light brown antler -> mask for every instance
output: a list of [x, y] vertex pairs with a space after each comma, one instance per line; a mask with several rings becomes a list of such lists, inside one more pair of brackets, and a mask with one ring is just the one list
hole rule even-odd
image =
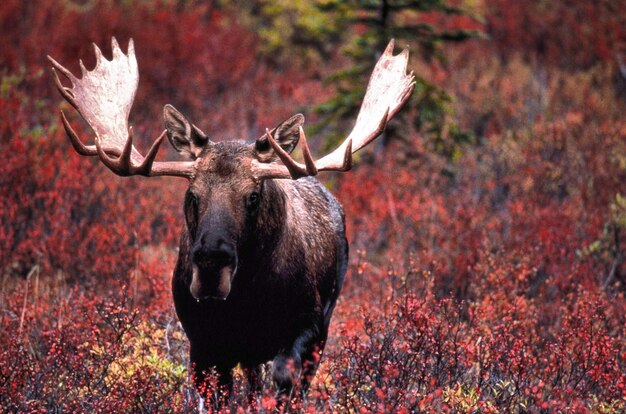
[[296, 161], [285, 151], [279, 145], [269, 131], [265, 131], [269, 142], [284, 165], [253, 162], [253, 172], [257, 178], [291, 178], [295, 179], [305, 176], [314, 176], [320, 171], [348, 171], [352, 165], [352, 154], [367, 145], [381, 134], [384, 130], [388, 121], [400, 110], [410, 97], [415, 85], [413, 72], [406, 74], [408, 59], [408, 50], [403, 50], [399, 55], [393, 56], [394, 41], [391, 40], [375, 67], [371, 76], [354, 128], [342, 144], [332, 152], [317, 161], [314, 160], [309, 150], [306, 138], [302, 128], [300, 128], [300, 140], [305, 164]]
[[[60, 92], [67, 101], [79, 112], [95, 133], [94, 145], [84, 145], [61, 110], [62, 122], [73, 146], [79, 154], [92, 156], [98, 155], [103, 163], [116, 174], [121, 176], [140, 175], [148, 176], [167, 175], [191, 178], [195, 170], [195, 162], [154, 162], [161, 142], [165, 136], [165, 131], [156, 139], [145, 157], [141, 155], [133, 145], [133, 130], [128, 125], [128, 119], [137, 88], [139, 76], [133, 41], [129, 41], [128, 50], [125, 56], [114, 37], [112, 41], [112, 61], [105, 59], [99, 48], [94, 44], [96, 59], [96, 67], [89, 72], [80, 60], [82, 76], [79, 80], [72, 73], [49, 56], [48, 57], [53, 66], [53, 77]], [[72, 87], [66, 87], [60, 81], [57, 70], [70, 80]]]

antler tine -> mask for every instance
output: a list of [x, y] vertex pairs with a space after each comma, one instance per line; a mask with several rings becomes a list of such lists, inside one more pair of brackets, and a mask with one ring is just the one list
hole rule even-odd
[[[72, 128], [63, 112], [61, 116], [64, 127], [74, 149], [81, 155], [98, 155], [102, 162], [115, 173], [122, 176], [137, 175], [151, 176], [156, 175], [167, 175], [191, 178], [195, 171], [196, 162], [155, 162], [156, 155], [165, 135], [165, 131], [156, 139], [145, 157], [139, 153], [133, 144], [133, 128], [128, 126], [128, 118], [138, 83], [138, 71], [132, 38], [129, 42], [126, 55], [121, 49], [116, 39], [112, 37], [112, 60], [105, 59], [97, 45], [93, 45], [96, 58], [96, 65], [91, 71], [86, 69], [82, 61], [79, 62], [82, 74], [79, 80], [70, 71], [48, 56], [52, 65], [53, 78], [60, 93], [81, 115], [95, 133], [94, 145], [85, 145]], [[72, 85], [68, 87], [62, 85], [57, 70], [69, 79]]]
[[[110, 158], [103, 149], [102, 144], [99, 137], [98, 138], [97, 134], [94, 140], [98, 155], [103, 164], [104, 164], [111, 170], [116, 174], [122, 176], [129, 176], [128, 172], [121, 169], [119, 163], [119, 159]], [[121, 154], [120, 158], [123, 156]]]
[[353, 140], [349, 139], [347, 141], [346, 150], [345, 150], [343, 163], [344, 170], [340, 170], [343, 171], [349, 171], [352, 167], [352, 141]]
[[415, 85], [413, 72], [407, 74], [408, 50], [403, 50], [399, 55], [393, 56], [394, 41], [391, 40], [376, 65], [371, 76], [354, 128], [342, 144], [329, 154], [315, 162], [309, 150], [305, 135], [301, 128], [300, 135], [305, 165], [296, 161], [276, 143], [271, 134], [267, 132], [270, 144], [284, 165], [254, 163], [254, 169], [255, 175], [260, 178], [290, 178], [295, 179], [308, 175], [315, 175], [320, 171], [348, 171], [352, 165], [352, 154], [365, 146], [382, 134], [389, 120], [406, 104], [412, 93]]
[[95, 139], [97, 152], [104, 164], [119, 175], [124, 176], [136, 175], [151, 176], [152, 168], [160, 146], [166, 134], [166, 129], [161, 134], [153, 143], [147, 154], [143, 159], [139, 165], [133, 165], [131, 155], [133, 148], [133, 141], [134, 137], [133, 128], [129, 127], [128, 139], [121, 154], [116, 158], [110, 157], [99, 143], [99, 139]]
[[96, 57], [96, 67], [97, 67], [101, 64], [103, 57], [102, 53], [99, 47], [94, 43], [92, 43], [94, 49], [94, 53]]
[[73, 83], [72, 79], [77, 79], [69, 71], [49, 56], [47, 57], [54, 67], [51, 69], [53, 74], [53, 79], [57, 88], [62, 95], [74, 108], [78, 110], [78, 108], [74, 100], [74, 96], [71, 88], [65, 87], [60, 80], [60, 79], [56, 70], [58, 70], [62, 73]]
[[[51, 56], [47, 55], [47, 59], [52, 63], [53, 67], [53, 71], [55, 75], [56, 80], [58, 80], [59, 79], [55, 71], [55, 69], [59, 71], [70, 80], [73, 84], [76, 79], [76, 77], [67, 69], [59, 63], [53, 58]], [[61, 85], [61, 89], [66, 89], [60, 83], [61, 82], [57, 82], [57, 86]]]
[[385, 55], [392, 56], [395, 45], [395, 39], [391, 39], [386, 47], [384, 52], [382, 53]]
[[121, 167], [127, 167], [129, 172], [131, 171], [132, 165], [131, 155], [133, 147], [134, 133], [132, 126], [130, 126], [128, 130], [128, 137], [122, 152], [117, 160], [118, 165]]
[[113, 36], [111, 41], [113, 57], [114, 59], [120, 55], [121, 54], [122, 54], [120, 47], [115, 37]]
[[[154, 163], [155, 163], [155, 159], [161, 144], [166, 135], [167, 131], [168, 130], [164, 130], [160, 135], [153, 143], [144, 159], [142, 164], [137, 168], [143, 172], [142, 175], [148, 175], [151, 170]], [[165, 164], [164, 162], [160, 164]]]
[[269, 142], [275, 152], [289, 172], [289, 176], [295, 179], [308, 175], [307, 172], [306, 167], [296, 161], [276, 142], [269, 129], [266, 129], [266, 133]]
[[317, 167], [310, 151], [306, 137], [306, 136], [302, 127], [303, 126], [299, 126], [299, 143], [300, 143], [306, 167], [307, 174], [313, 176], [317, 175], [318, 171]]
[[64, 126], [66, 132], [74, 149], [81, 155], [88, 156], [93, 156], [98, 154], [97, 148], [94, 146], [89, 145], [89, 146], [82, 143], [78, 136], [69, 123], [63, 111], [60, 111], [62, 122]]

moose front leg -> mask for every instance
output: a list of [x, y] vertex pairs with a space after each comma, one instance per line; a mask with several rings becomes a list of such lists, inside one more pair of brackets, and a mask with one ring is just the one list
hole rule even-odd
[[[231, 392], [233, 378], [232, 377], [232, 364], [220, 364], [215, 361], [207, 357], [206, 351], [202, 347], [191, 344], [190, 349], [190, 360], [192, 371], [193, 379], [197, 390], [202, 397], [213, 406], [219, 406], [220, 395]], [[208, 377], [214, 369], [217, 375], [217, 382], [216, 384]], [[213, 384], [217, 385], [216, 389]]]
[[302, 387], [301, 391], [306, 392], [315, 373], [319, 364], [319, 355], [323, 350], [327, 333], [327, 329], [315, 326], [304, 329], [289, 348], [283, 350], [274, 358], [272, 366], [272, 377], [279, 391], [286, 395], [291, 393], [298, 379]]

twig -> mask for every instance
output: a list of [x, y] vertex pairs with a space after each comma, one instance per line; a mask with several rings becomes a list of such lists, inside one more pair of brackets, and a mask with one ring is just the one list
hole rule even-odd
[[29, 272], [26, 277], [25, 283], [24, 296], [23, 304], [18, 331], [18, 336], [21, 336], [23, 329], [26, 311], [27, 299], [28, 297], [29, 283], [31, 276], [37, 272], [37, 276], [39, 272], [39, 266], [35, 265]]
[[608, 275], [603, 284], [603, 289], [607, 289], [610, 284], [615, 278], [618, 267], [622, 260], [622, 256], [620, 246], [619, 230], [616, 225], [614, 229], [614, 234], [615, 252], [613, 261], [611, 267], [611, 269]]

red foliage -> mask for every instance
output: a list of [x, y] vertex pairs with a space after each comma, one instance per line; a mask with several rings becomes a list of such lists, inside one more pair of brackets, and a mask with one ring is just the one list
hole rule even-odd
[[626, 29], [624, 22], [623, 6], [616, 2], [600, 2], [592, 0], [560, 1], [545, 2], [528, 0], [522, 0], [513, 2], [505, 0], [492, 0], [486, 3], [490, 13], [486, 25], [488, 34], [492, 37], [495, 47], [504, 55], [509, 55], [511, 51], [521, 53], [531, 59], [539, 58], [543, 62], [564, 67], [588, 67], [598, 62], [609, 62], [626, 47]]
[[[626, 410], [626, 253], [624, 245], [626, 207], [619, 202], [626, 180], [626, 106], [614, 81], [619, 74], [608, 60], [625, 32], [614, 24], [624, 17], [605, 1], [590, 11], [588, 2], [489, 2], [485, 16], [495, 52], [487, 47], [452, 50], [447, 68], [431, 66], [433, 78], [452, 92], [458, 122], [479, 135], [479, 145], [460, 149], [452, 160], [427, 152], [418, 134], [409, 134], [404, 147], [396, 143], [337, 180], [334, 190], [345, 206], [352, 256], [349, 274], [337, 307], [321, 368], [307, 397], [278, 398], [265, 369], [262, 389], [251, 390], [241, 371], [230, 396], [216, 387], [216, 376], [208, 376], [209, 408], [240, 412], [617, 412]], [[303, 105], [324, 100], [320, 83], [290, 68], [271, 67], [256, 58], [257, 38], [218, 8], [194, 2], [28, 2], [9, 0], [0, 4], [0, 138], [0, 407], [7, 412], [195, 412], [200, 403], [188, 377], [187, 344], [172, 308], [169, 281], [175, 258], [184, 182], [173, 179], [116, 178], [96, 161], [74, 154], [56, 117], [61, 100], [45, 72], [45, 53], [70, 66], [80, 58], [93, 65], [89, 40], [105, 46], [113, 34], [125, 45], [130, 36], [136, 41], [141, 81], [132, 118], [143, 149], [158, 132], [154, 119], [164, 103], [172, 102], [221, 137], [241, 136], [251, 138]], [[72, 123], [86, 136], [90, 135], [75, 118]]]

